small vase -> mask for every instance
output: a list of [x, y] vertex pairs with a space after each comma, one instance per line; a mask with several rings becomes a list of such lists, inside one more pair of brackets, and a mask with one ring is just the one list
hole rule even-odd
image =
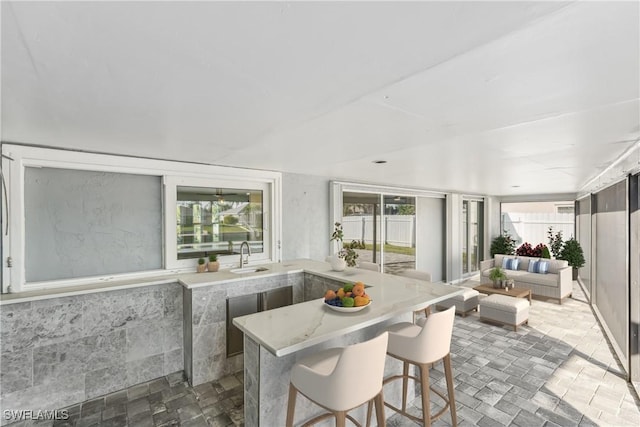
[[334, 255], [331, 259], [330, 261], [331, 267], [333, 271], [343, 271], [345, 270], [347, 265], [345, 260], [341, 258], [340, 258], [336, 255]]
[[198, 264], [197, 267], [197, 272], [199, 273], [203, 273], [205, 272], [207, 267], [206, 264]]
[[220, 267], [219, 261], [210, 262], [212, 261], [208, 262], [207, 269], [210, 272], [217, 272], [219, 269], [219, 265]]

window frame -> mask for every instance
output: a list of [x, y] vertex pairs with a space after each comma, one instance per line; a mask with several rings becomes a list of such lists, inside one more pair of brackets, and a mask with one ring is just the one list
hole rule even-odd
[[[176, 188], [171, 189], [168, 184], [182, 180], [186, 182], [206, 182], [219, 188], [232, 183], [236, 186], [240, 183], [258, 183], [269, 186], [268, 204], [270, 211], [266, 210], [263, 202], [265, 228], [269, 227], [269, 249], [264, 251], [270, 256], [253, 256], [249, 261], [261, 263], [281, 261], [281, 208], [282, 174], [277, 172], [209, 165], [117, 155], [93, 153], [2, 143], [2, 168], [6, 185], [7, 207], [3, 206], [3, 228], [8, 227], [8, 234], [2, 229], [2, 293], [13, 293], [52, 288], [75, 286], [87, 286], [119, 280], [132, 280], [176, 273], [192, 272], [196, 270], [197, 259], [191, 259], [186, 263], [175, 264], [169, 262], [171, 245], [167, 228], [173, 227], [173, 248], [176, 249], [175, 210], [175, 197], [173, 198], [174, 208], [167, 211], [167, 205], [171, 191], [175, 194]], [[128, 273], [111, 274], [27, 283], [25, 279], [25, 182], [25, 167], [43, 167], [158, 176], [162, 179], [163, 232], [162, 269]], [[232, 261], [229, 257], [221, 257], [222, 266]], [[173, 214], [174, 223], [170, 221], [168, 212]]]
[[[273, 237], [271, 231], [274, 227], [273, 221], [274, 216], [270, 214], [273, 202], [272, 198], [273, 188], [269, 179], [239, 180], [215, 179], [181, 176], [166, 176], [164, 182], [165, 241], [166, 246], [164, 263], [167, 269], [179, 271], [186, 269], [192, 269], [195, 265], [197, 258], [179, 260], [177, 256], [177, 217], [176, 208], [178, 187], [231, 188], [245, 190], [261, 190], [263, 194], [262, 202], [263, 210], [263, 245], [264, 249], [262, 253], [253, 253], [250, 259], [252, 263], [272, 262], [271, 254], [274, 250]], [[238, 254], [231, 255], [219, 255], [218, 260], [223, 268], [239, 263]]]

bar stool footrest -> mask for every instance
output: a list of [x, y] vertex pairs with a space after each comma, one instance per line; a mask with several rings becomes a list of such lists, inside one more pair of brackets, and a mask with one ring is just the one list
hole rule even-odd
[[[439, 411], [431, 417], [431, 423], [437, 420], [448, 410], [450, 406], [450, 402], [448, 398], [443, 394], [439, 391], [430, 386], [430, 390], [439, 396], [445, 403], [444, 407]], [[424, 423], [424, 420], [406, 412], [406, 408], [402, 409], [397, 408], [385, 401], [384, 405], [390, 408], [390, 409], [419, 423]], [[383, 381], [383, 385], [395, 380], [403, 378], [411, 379], [417, 382], [420, 380], [416, 376], [408, 375], [407, 376], [398, 374], [388, 377]]]

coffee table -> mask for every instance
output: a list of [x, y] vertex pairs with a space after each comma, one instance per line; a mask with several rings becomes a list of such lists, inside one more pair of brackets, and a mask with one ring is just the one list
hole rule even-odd
[[481, 293], [489, 295], [494, 294], [498, 294], [520, 298], [528, 298], [530, 304], [532, 299], [532, 294], [530, 289], [522, 288], [513, 288], [508, 290], [500, 288], [494, 288], [492, 283], [486, 283], [472, 288]]

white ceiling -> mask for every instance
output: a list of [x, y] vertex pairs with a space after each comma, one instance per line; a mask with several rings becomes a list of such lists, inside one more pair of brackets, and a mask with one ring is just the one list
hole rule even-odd
[[[639, 2], [405, 2], [2, 2], [2, 141], [310, 174], [348, 180], [495, 195], [509, 195], [576, 192], [640, 139]], [[383, 166], [371, 163], [377, 159], [388, 160]]]

